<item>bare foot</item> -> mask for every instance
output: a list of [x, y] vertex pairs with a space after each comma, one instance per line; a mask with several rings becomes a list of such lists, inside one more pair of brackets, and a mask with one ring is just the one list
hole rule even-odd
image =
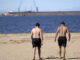
[[58, 58], [61, 59], [61, 57]]
[[42, 58], [38, 59], [41, 60], [42, 60]]
[[64, 60], [66, 60], [64, 56], [63, 59]]
[[35, 58], [32, 59], [35, 60]]

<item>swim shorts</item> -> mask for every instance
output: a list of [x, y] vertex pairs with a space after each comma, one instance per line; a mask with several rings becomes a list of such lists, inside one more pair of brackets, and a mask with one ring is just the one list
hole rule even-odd
[[33, 49], [35, 47], [39, 47], [40, 49], [41, 45], [41, 39], [39, 38], [33, 38], [32, 41]]
[[58, 38], [58, 44], [61, 48], [61, 46], [66, 47], [67, 42], [67, 38], [66, 37], [62, 37], [62, 36]]

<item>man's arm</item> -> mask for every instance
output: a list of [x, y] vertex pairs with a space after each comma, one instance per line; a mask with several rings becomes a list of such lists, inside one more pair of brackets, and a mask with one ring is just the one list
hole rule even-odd
[[42, 41], [41, 42], [43, 45], [43, 34], [41, 28], [40, 31], [40, 36]]
[[67, 27], [68, 39], [70, 41], [71, 36], [68, 28]]
[[59, 31], [59, 27], [58, 27], [55, 37], [55, 41], [56, 43], [56, 39], [58, 35]]
[[31, 39], [33, 39], [33, 31], [31, 31]]

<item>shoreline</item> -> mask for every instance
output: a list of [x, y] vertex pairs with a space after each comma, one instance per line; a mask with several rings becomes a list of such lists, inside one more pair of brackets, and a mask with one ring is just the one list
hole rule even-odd
[[[9, 43], [13, 43], [11, 42], [15, 43], [18, 42], [16, 43], [20, 43], [24, 42], [22, 43], [29, 41], [27, 42], [31, 42], [31, 34], [29, 33], [19, 33], [15, 34], [0, 34], [0, 43], [6, 44]], [[55, 33], [43, 33], [43, 36], [44, 40], [54, 40], [55, 38]], [[71, 33], [71, 39], [79, 39], [80, 35], [80, 33]], [[66, 36], [67, 36], [67, 35], [66, 34]]]

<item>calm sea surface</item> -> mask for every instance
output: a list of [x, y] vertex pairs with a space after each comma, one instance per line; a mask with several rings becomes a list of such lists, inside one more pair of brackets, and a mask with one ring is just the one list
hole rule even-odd
[[41, 24], [40, 27], [41, 27], [43, 32], [46, 33], [55, 33], [58, 27], [63, 20], [66, 24], [66, 26], [68, 26], [70, 30], [70, 32], [80, 32], [80, 15], [56, 15], [54, 16], [0, 16], [0, 34], [7, 33], [30, 33], [32, 28], [36, 27], [35, 26], [35, 23], [39, 22]]

